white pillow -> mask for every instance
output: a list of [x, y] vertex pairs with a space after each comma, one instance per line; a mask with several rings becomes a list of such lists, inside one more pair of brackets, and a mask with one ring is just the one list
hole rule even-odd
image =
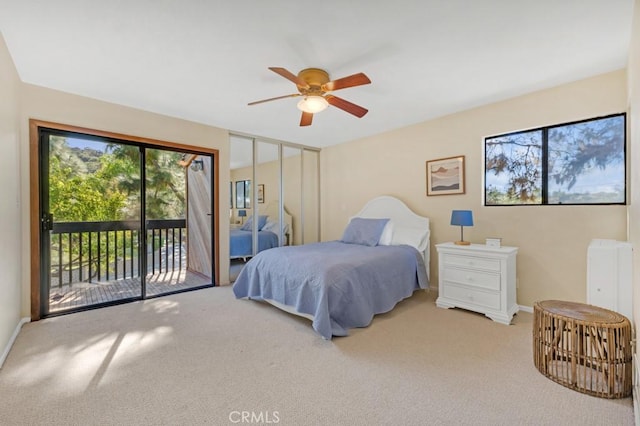
[[[269, 231], [274, 233], [277, 234], [279, 233], [279, 222], [275, 221], [268, 220], [265, 225], [261, 228], [261, 231]], [[284, 225], [283, 233], [287, 234], [288, 230], [288, 226], [289, 225], [285, 224]]]
[[273, 232], [277, 234], [278, 232], [278, 222], [276, 221], [267, 220], [266, 224], [263, 226], [261, 230], [264, 231], [268, 231]]
[[399, 245], [403, 244], [413, 246], [419, 251], [423, 251], [426, 247], [429, 231], [428, 229], [404, 227], [396, 227], [393, 231], [392, 240], [391, 245]]
[[390, 220], [385, 226], [385, 227], [379, 240], [378, 245], [391, 245], [392, 243], [393, 231], [394, 229], [393, 224]]

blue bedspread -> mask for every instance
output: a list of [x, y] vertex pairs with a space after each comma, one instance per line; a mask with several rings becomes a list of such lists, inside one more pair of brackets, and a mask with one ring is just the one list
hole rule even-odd
[[[230, 258], [247, 257], [252, 256], [252, 232], [239, 229], [232, 229], [230, 232]], [[279, 246], [278, 237], [275, 233], [268, 231], [258, 231], [258, 252]]]
[[416, 289], [428, 287], [428, 280], [423, 259], [416, 249], [407, 245], [370, 247], [333, 241], [299, 246], [282, 247], [261, 252], [244, 266], [233, 286], [235, 297], [260, 300], [269, 299], [294, 308], [300, 313], [313, 315], [313, 327], [325, 340], [334, 336], [346, 336], [349, 328], [366, 326], [370, 324], [374, 315], [390, 311], [399, 301], [410, 296]]

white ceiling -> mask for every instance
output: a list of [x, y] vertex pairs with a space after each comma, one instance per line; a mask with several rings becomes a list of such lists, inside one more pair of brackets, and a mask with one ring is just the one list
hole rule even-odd
[[[327, 146], [398, 128], [450, 113], [625, 67], [631, 26], [633, 0], [407, 0], [382, 1], [358, 0], [235, 0], [0, 0], [0, 27], [22, 81], [245, 133], [318, 147]], [[314, 117], [313, 126], [300, 128], [296, 97], [248, 107], [248, 102], [297, 92], [294, 84], [266, 68], [284, 67], [295, 74], [307, 67], [324, 68], [333, 79], [364, 71], [373, 84], [336, 91], [336, 95], [370, 109], [362, 120], [332, 106]]]

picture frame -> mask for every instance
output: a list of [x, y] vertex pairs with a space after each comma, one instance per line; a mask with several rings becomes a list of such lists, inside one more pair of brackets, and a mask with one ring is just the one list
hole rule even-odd
[[258, 199], [258, 203], [264, 203], [264, 195], [265, 193], [264, 184], [258, 184], [257, 187], [257, 191], [258, 191], [257, 195]]
[[460, 156], [449, 157], [433, 160], [426, 161], [426, 196], [465, 194], [465, 156]]

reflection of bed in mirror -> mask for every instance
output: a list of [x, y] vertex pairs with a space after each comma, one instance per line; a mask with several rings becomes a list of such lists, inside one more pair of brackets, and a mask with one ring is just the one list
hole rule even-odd
[[[289, 245], [292, 240], [293, 233], [292, 216], [284, 206], [283, 234], [284, 238], [282, 244], [280, 244], [279, 220], [279, 202], [276, 200], [270, 203], [264, 208], [259, 208], [258, 217], [258, 252], [283, 245]], [[239, 228], [230, 230], [230, 259], [236, 259], [241, 258], [245, 259], [253, 255], [253, 249], [252, 228], [253, 216], [250, 216], [244, 224]]]

